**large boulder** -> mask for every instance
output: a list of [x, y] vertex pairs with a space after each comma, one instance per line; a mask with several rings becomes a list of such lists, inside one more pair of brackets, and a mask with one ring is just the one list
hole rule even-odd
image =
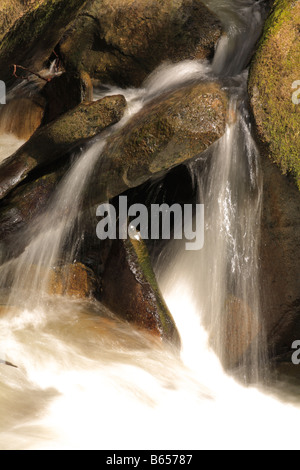
[[3, 37], [9, 30], [12, 25], [32, 7], [43, 2], [45, 0], [1, 0], [0, 9], [0, 42]]
[[261, 265], [261, 286], [263, 297], [263, 315], [267, 334], [270, 353], [277, 361], [286, 361], [290, 363], [292, 354], [291, 346], [294, 341], [300, 339], [300, 266], [299, 262], [300, 256], [300, 194], [292, 179], [282, 175], [279, 170], [268, 157], [268, 152], [262, 152], [262, 165], [264, 176], [264, 198], [262, 224]]
[[113, 312], [127, 321], [134, 324], [140, 328], [148, 331], [152, 334], [177, 345], [180, 345], [180, 339], [173, 319], [159, 289], [146, 246], [142, 239], [138, 239], [118, 240], [114, 241], [108, 256], [102, 278], [101, 302]]
[[170, 60], [175, 62], [187, 59], [202, 59], [211, 57], [214, 52], [215, 46], [222, 33], [221, 23], [215, 15], [199, 0], [122, 0], [94, 0], [90, 6], [78, 17], [60, 44], [60, 51], [67, 70], [85, 70], [93, 77], [104, 83], [113, 83], [124, 86], [132, 85], [139, 86], [147, 76], [151, 72], [163, 61]]
[[118, 195], [128, 189], [138, 186], [153, 177], [197, 156], [224, 135], [226, 125], [227, 109], [227, 96], [218, 83], [200, 83], [196, 85], [189, 86], [168, 94], [146, 106], [123, 127], [116, 135], [112, 136], [103, 152], [98, 171], [95, 171], [95, 181], [93, 185], [93, 198], [98, 198], [96, 202], [102, 202]]
[[50, 56], [53, 50], [63, 35], [67, 26], [73, 21], [80, 10], [86, 4], [86, 0], [45, 0], [42, 2], [38, 2], [16, 21], [7, 33], [3, 38], [0, 45], [0, 80], [7, 82], [12, 78], [12, 71], [11, 64], [21, 65], [34, 71], [38, 71], [42, 68], [44, 63]]
[[26, 144], [22, 147], [13, 155], [4, 161], [0, 166], [0, 199], [3, 199], [10, 191], [27, 178], [32, 171], [53, 163], [80, 144], [95, 136], [109, 126], [118, 122], [123, 116], [126, 106], [126, 100], [122, 95], [108, 97], [93, 103], [83, 103], [61, 117], [57, 120], [38, 130]]
[[[249, 87], [251, 102], [256, 122], [261, 139], [268, 145], [271, 159], [278, 164], [284, 174], [292, 173], [300, 190], [300, 135], [299, 131], [300, 121], [300, 105], [297, 96], [297, 88], [300, 89], [299, 83], [300, 43], [299, 31], [300, 17], [300, 1], [276, 0], [271, 14], [267, 22], [264, 34], [251, 68]], [[292, 99], [294, 93], [295, 100]]]

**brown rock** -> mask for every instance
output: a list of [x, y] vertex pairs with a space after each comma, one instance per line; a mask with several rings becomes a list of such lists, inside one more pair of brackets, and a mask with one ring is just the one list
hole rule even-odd
[[13, 134], [20, 139], [24, 140], [28, 140], [40, 126], [44, 115], [44, 108], [41, 104], [36, 102], [31, 99], [22, 97], [10, 101], [7, 104], [0, 107], [0, 133]]
[[140, 328], [148, 331], [154, 335], [178, 345], [180, 344], [179, 336], [173, 319], [166, 305], [160, 292], [145, 244], [142, 240], [129, 240], [124, 241], [118, 240], [113, 243], [112, 248], [107, 260], [102, 281], [102, 286], [101, 300], [111, 311], [127, 321], [134, 324]]
[[4, 161], [0, 167], [0, 199], [4, 198], [9, 192], [28, 177], [29, 173], [35, 169], [40, 168], [53, 163], [80, 144], [95, 136], [109, 126], [117, 122], [122, 118], [126, 105], [126, 99], [122, 96], [115, 96], [105, 98], [94, 103], [83, 103], [54, 122], [47, 125], [38, 130], [26, 144], [13, 155]]
[[92, 270], [80, 263], [76, 263], [71, 265], [55, 268], [52, 271], [49, 284], [49, 294], [56, 295], [67, 296], [80, 299], [93, 298], [98, 288], [97, 281]]
[[227, 115], [227, 96], [217, 83], [199, 83], [201, 84], [186, 87], [166, 95], [147, 106], [134, 117], [131, 121], [109, 140], [101, 159], [101, 167], [95, 172], [94, 195], [101, 202], [118, 195], [129, 188], [135, 187], [147, 181], [154, 175], [161, 173], [197, 156], [222, 137], [225, 131]]
[[2, 40], [0, 44], [0, 79], [7, 83], [13, 80], [11, 64], [21, 65], [37, 72], [43, 68], [43, 64], [50, 56], [53, 50], [61, 38], [67, 26], [73, 21], [80, 10], [86, 4], [86, 0], [43, 0], [29, 10], [14, 23]]
[[300, 190], [300, 161], [299, 157], [300, 151], [300, 105], [294, 102], [292, 98], [294, 92], [297, 100], [300, 95], [298, 81], [299, 80], [300, 44], [299, 26], [300, 22], [300, 1], [276, 0], [271, 15], [266, 24], [264, 34], [251, 67], [249, 86], [252, 107], [261, 141], [269, 145], [270, 159], [278, 164], [284, 174], [292, 173]]
[[88, 74], [83, 72], [79, 74], [75, 74], [65, 73], [60, 76], [54, 78], [48, 83], [45, 86], [42, 93], [46, 100], [47, 104], [43, 121], [43, 125], [53, 121], [67, 112], [73, 109], [82, 102], [93, 102], [93, 86], [90, 78]]
[[4, 36], [9, 30], [13, 24], [25, 14], [30, 8], [39, 4], [45, 0], [1, 0], [0, 9], [0, 42]]
[[103, 83], [113, 83], [125, 86], [131, 85], [139, 86], [147, 76], [151, 72], [163, 61], [170, 60], [175, 62], [187, 59], [204, 59], [213, 55], [215, 46], [222, 33], [221, 23], [213, 13], [199, 0], [128, 0], [94, 0], [72, 26], [69, 32], [61, 42], [60, 49], [67, 69], [88, 71], [92, 77], [99, 80]]
[[264, 177], [264, 201], [262, 223], [261, 268], [261, 282], [263, 297], [263, 315], [266, 325], [269, 349], [272, 357], [283, 358], [287, 356], [291, 358], [291, 346], [294, 341], [300, 339], [300, 249], [300, 194], [292, 179], [282, 175], [280, 171], [270, 160], [267, 152], [262, 157], [262, 165]]
[[0, 238], [2, 244], [10, 237], [29, 225], [31, 221], [39, 215], [46, 208], [51, 196], [64, 173], [65, 169], [61, 168], [54, 172], [43, 176], [29, 183], [16, 188], [10, 194], [4, 201], [1, 206], [0, 215]]

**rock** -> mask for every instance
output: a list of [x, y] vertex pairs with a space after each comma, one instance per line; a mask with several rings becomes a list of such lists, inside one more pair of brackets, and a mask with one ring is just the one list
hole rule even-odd
[[109, 126], [117, 122], [122, 118], [126, 105], [126, 99], [122, 96], [115, 96], [105, 98], [94, 103], [83, 103], [58, 119], [37, 131], [28, 142], [13, 155], [4, 161], [0, 166], [0, 199], [3, 199], [10, 191], [27, 178], [30, 172], [37, 169], [53, 163], [80, 144], [95, 136]]
[[299, 131], [300, 121], [300, 105], [294, 104], [291, 97], [296, 90], [292, 88], [293, 84], [300, 79], [299, 71], [300, 55], [300, 39], [299, 35], [300, 13], [300, 1], [276, 0], [270, 17], [267, 22], [264, 34], [251, 68], [249, 87], [251, 102], [259, 134], [263, 142], [268, 144], [271, 159], [278, 164], [284, 174], [291, 172], [294, 176], [300, 190], [300, 135]]
[[277, 360], [287, 355], [289, 361], [291, 356], [291, 346], [294, 341], [300, 339], [300, 287], [299, 283], [300, 275], [300, 194], [292, 179], [282, 175], [279, 170], [268, 157], [268, 150], [262, 154], [262, 166], [264, 177], [264, 191], [262, 224], [261, 263], [261, 285], [263, 297], [263, 314], [268, 340], [268, 344], [271, 356]]
[[42, 93], [46, 100], [47, 104], [42, 125], [48, 124], [67, 112], [73, 109], [82, 102], [93, 102], [93, 86], [90, 78], [87, 73], [83, 72], [79, 74], [75, 74], [65, 73], [60, 76], [54, 78], [44, 86]]
[[86, 0], [44, 0], [43, 2], [39, 2], [16, 21], [0, 43], [0, 80], [7, 82], [12, 79], [12, 73], [11, 64], [21, 65], [35, 71], [41, 70], [45, 61], [49, 58], [53, 50], [62, 37], [67, 26], [73, 21], [80, 10], [86, 4]]
[[4, 36], [9, 30], [12, 25], [30, 8], [42, 2], [44, 0], [32, 0], [28, 1], [20, 0], [1, 0], [0, 9], [0, 42]]
[[180, 344], [180, 339], [173, 319], [165, 303], [161, 294], [152, 268], [150, 258], [146, 246], [142, 240], [118, 240], [114, 241], [106, 263], [102, 279], [102, 287], [101, 300], [111, 311], [127, 321], [134, 324], [140, 328], [148, 331], [154, 335], [178, 345]]
[[213, 56], [215, 46], [222, 33], [221, 23], [215, 15], [199, 0], [129, 0], [94, 0], [91, 4], [76, 20], [60, 44], [60, 51], [65, 65], [68, 70], [85, 70], [94, 78], [99, 80], [103, 83], [111, 83], [123, 86], [140, 86], [149, 73], [153, 71], [162, 61], [170, 60], [176, 62], [186, 59], [203, 59]]
[[51, 273], [49, 285], [49, 294], [56, 295], [67, 296], [79, 299], [93, 298], [99, 287], [93, 271], [80, 263], [74, 263], [74, 264], [53, 269]]
[[231, 296], [226, 303], [226, 314], [224, 319], [225, 331], [225, 347], [223, 353], [223, 364], [226, 369], [230, 369], [236, 367], [243, 362], [243, 359], [252, 343], [258, 336], [261, 330], [261, 325], [259, 324], [255, 314], [245, 302], [235, 297]]
[[40, 103], [38, 103], [31, 99], [22, 97], [22, 98], [13, 99], [5, 105], [0, 106], [0, 133], [13, 134], [20, 139], [24, 140], [28, 140], [41, 125], [44, 113], [44, 106]]
[[[61, 168], [53, 172], [19, 187], [12, 191], [10, 195], [6, 198], [0, 207], [0, 236], [1, 244], [5, 243], [12, 236], [29, 225], [31, 221], [39, 215], [46, 208], [50, 198], [58, 184], [64, 173], [65, 168]], [[8, 247], [5, 248], [8, 256]], [[23, 233], [22, 238], [25, 241]], [[15, 242], [13, 244], [15, 249]]]
[[97, 202], [103, 202], [123, 192], [129, 188], [135, 187], [150, 179], [154, 175], [163, 172], [199, 155], [223, 135], [225, 131], [227, 110], [227, 98], [225, 94], [217, 83], [199, 83], [201, 84], [185, 87], [167, 95], [146, 106], [126, 125], [116, 135], [112, 136], [103, 152], [101, 160], [101, 166], [95, 173], [95, 181], [93, 185], [93, 197], [97, 198]]

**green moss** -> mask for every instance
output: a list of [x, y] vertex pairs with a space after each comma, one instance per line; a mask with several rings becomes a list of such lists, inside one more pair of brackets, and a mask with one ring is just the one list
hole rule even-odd
[[272, 12], [266, 24], [264, 33], [251, 69], [249, 84], [249, 90], [253, 109], [259, 132], [263, 139], [269, 146], [271, 159], [279, 165], [285, 175], [289, 173], [293, 174], [300, 190], [300, 106], [295, 105], [292, 101], [293, 91], [292, 86], [295, 81], [300, 79], [299, 65], [300, 61], [300, 44], [299, 35], [300, 13], [300, 1], [276, 0]]
[[43, 63], [49, 56], [61, 37], [65, 29], [75, 17], [78, 12], [85, 4], [87, 0], [46, 0], [42, 3], [37, 3], [25, 14], [19, 19], [5, 36], [0, 45], [0, 79], [7, 81], [11, 76], [11, 72], [10, 65], [15, 63], [27, 67], [41, 67]]
[[150, 286], [155, 296], [155, 302], [160, 320], [163, 336], [168, 339], [172, 340], [175, 344], [179, 344], [180, 342], [179, 336], [173, 319], [163, 298], [157, 283], [156, 277], [153, 270], [148, 250], [145, 243], [142, 239], [130, 239], [125, 243], [133, 256], [137, 257], [137, 263], [141, 270], [144, 278]]

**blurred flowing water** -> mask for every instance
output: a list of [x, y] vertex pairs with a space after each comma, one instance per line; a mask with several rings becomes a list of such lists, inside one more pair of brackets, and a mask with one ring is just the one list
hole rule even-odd
[[[0, 266], [1, 287], [9, 288], [8, 297], [0, 308], [0, 449], [214, 449], [291, 449], [299, 447], [297, 424], [300, 415], [299, 404], [286, 395], [282, 402], [264, 385], [267, 369], [263, 323], [260, 310], [258, 254], [262, 197], [262, 179], [259, 163], [259, 154], [252, 136], [247, 107], [247, 65], [263, 24], [263, 3], [250, 0], [206, 0], [223, 18], [228, 33], [220, 42], [213, 63], [188, 61], [177, 64], [165, 64], [152, 74], [140, 90], [109, 88], [96, 94], [97, 99], [110, 94], [123, 93], [128, 101], [127, 112], [122, 121], [104, 134], [78, 157], [57, 190], [45, 214], [26, 232], [33, 239], [21, 256]], [[58, 263], [66, 243], [72, 244], [66, 262], [74, 262], [76, 240], [68, 237], [78, 217], [93, 170], [108, 136], [122, 126], [149, 101], [186, 83], [221, 78], [231, 97], [227, 129], [224, 138], [188, 166], [198, 193], [198, 202], [205, 203], [205, 248], [199, 253], [187, 253], [178, 242], [171, 243], [156, 259], [156, 272], [164, 295], [176, 322], [182, 341], [181, 353], [123, 322], [97, 302], [51, 297], [47, 294], [49, 269]], [[12, 136], [10, 151], [3, 150], [3, 159], [21, 143]], [[18, 368], [8, 367], [3, 361], [14, 363]], [[225, 370], [231, 370], [235, 377], [229, 376]], [[289, 428], [288, 436], [282, 431]]]

